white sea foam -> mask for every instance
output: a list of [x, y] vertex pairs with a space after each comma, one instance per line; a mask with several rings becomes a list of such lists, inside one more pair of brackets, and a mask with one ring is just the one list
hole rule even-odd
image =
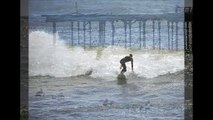
[[[113, 47], [90, 49], [84, 49], [80, 47], [73, 47], [71, 48], [67, 46], [59, 40], [57, 40], [57, 44], [53, 45], [52, 39], [53, 39], [52, 35], [41, 31], [34, 31], [29, 34], [29, 76], [44, 75], [48, 75], [56, 77], [64, 77], [80, 75], [86, 73], [87, 70], [93, 69], [92, 77], [111, 78], [115, 78], [120, 71], [120, 65], [119, 61], [124, 57], [130, 54], [133, 54], [134, 64], [134, 73], [141, 77], [151, 78], [168, 73], [173, 73], [180, 70], [184, 69], [184, 51], [170, 51], [166, 50], [162, 51], [146, 50], [135, 50], [125, 49], [121, 47]], [[131, 73], [131, 66], [130, 62], [125, 65], [127, 65], [127, 75]]]

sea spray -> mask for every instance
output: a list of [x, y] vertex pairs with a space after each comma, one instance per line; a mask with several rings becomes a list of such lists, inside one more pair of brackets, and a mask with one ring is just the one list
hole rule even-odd
[[[177, 51], [161, 50], [160, 51], [156, 50], [136, 50], [126, 49], [122, 47], [110, 46], [103, 48], [97, 48], [85, 49], [81, 47], [68, 47], [65, 43], [61, 42], [64, 40], [57, 39], [56, 45], [53, 45], [53, 39], [52, 34], [49, 34], [43, 31], [34, 31], [29, 34], [29, 76], [35, 76], [39, 75], [43, 76], [47, 75], [57, 77], [66, 77], [79, 75], [84, 74], [89, 70], [93, 69], [92, 77], [99, 77], [107, 79], [116, 78], [120, 71], [120, 65], [119, 61], [124, 57], [130, 54], [133, 54], [134, 64], [134, 72], [137, 76], [142, 77], [151, 78], [168, 73], [173, 73], [184, 69], [184, 52], [181, 50]], [[127, 67], [127, 72], [124, 74], [129, 75], [131, 72], [131, 67], [130, 62], [126, 63]]]

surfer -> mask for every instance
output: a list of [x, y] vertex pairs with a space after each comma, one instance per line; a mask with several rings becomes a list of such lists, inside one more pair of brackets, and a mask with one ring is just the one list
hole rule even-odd
[[131, 67], [133, 72], [133, 57], [132, 59], [133, 55], [131, 54], [128, 55], [130, 56], [126, 56], [120, 60], [121, 65], [120, 69], [123, 68], [121, 71], [121, 73], [125, 73], [127, 71], [126, 68], [126, 64], [124, 63], [131, 61]]

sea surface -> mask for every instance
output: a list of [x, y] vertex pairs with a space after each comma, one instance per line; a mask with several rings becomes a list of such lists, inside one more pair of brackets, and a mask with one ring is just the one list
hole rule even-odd
[[[150, 79], [141, 78], [134, 74], [127, 75], [127, 81], [119, 81], [115, 78], [113, 79], [107, 80], [103, 78], [95, 78], [88, 76], [81, 76], [65, 77], [65, 78], [45, 76], [29, 77], [29, 119], [32, 120], [101, 120], [184, 120], [184, 76], [182, 71], [174, 74], [169, 74]], [[36, 96], [36, 92], [40, 90], [43, 88], [44, 96]]]
[[[35, 31], [29, 34], [29, 110], [30, 120], [50, 120], [54, 119], [58, 120], [83, 119], [93, 120], [100, 119], [118, 119], [122, 120], [143, 119], [147, 120], [160, 119], [164, 120], [179, 119], [184, 119], [184, 76], [183, 72], [184, 66], [184, 52], [181, 50], [177, 51], [163, 50], [149, 50], [127, 49], [120, 47], [97, 48], [85, 49], [81, 47], [70, 47], [61, 41], [54, 45], [52, 43], [52, 35], [42, 31]], [[134, 70], [132, 73], [130, 63], [126, 63], [127, 67], [127, 72], [125, 73], [127, 80], [118, 80], [117, 76], [120, 72], [120, 59], [130, 54], [129, 53], [133, 54], [134, 64]], [[38, 97], [37, 92], [42, 89], [44, 94]], [[93, 74], [87, 75], [88, 71], [92, 71]]]

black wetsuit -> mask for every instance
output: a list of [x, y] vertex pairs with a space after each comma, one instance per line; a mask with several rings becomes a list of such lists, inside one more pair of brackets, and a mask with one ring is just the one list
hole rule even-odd
[[125, 63], [131, 61], [131, 65], [133, 70], [133, 61], [132, 57], [128, 56], [125, 57], [120, 60], [121, 65], [123, 68], [121, 72], [122, 73], [126, 72], [126, 67]]

